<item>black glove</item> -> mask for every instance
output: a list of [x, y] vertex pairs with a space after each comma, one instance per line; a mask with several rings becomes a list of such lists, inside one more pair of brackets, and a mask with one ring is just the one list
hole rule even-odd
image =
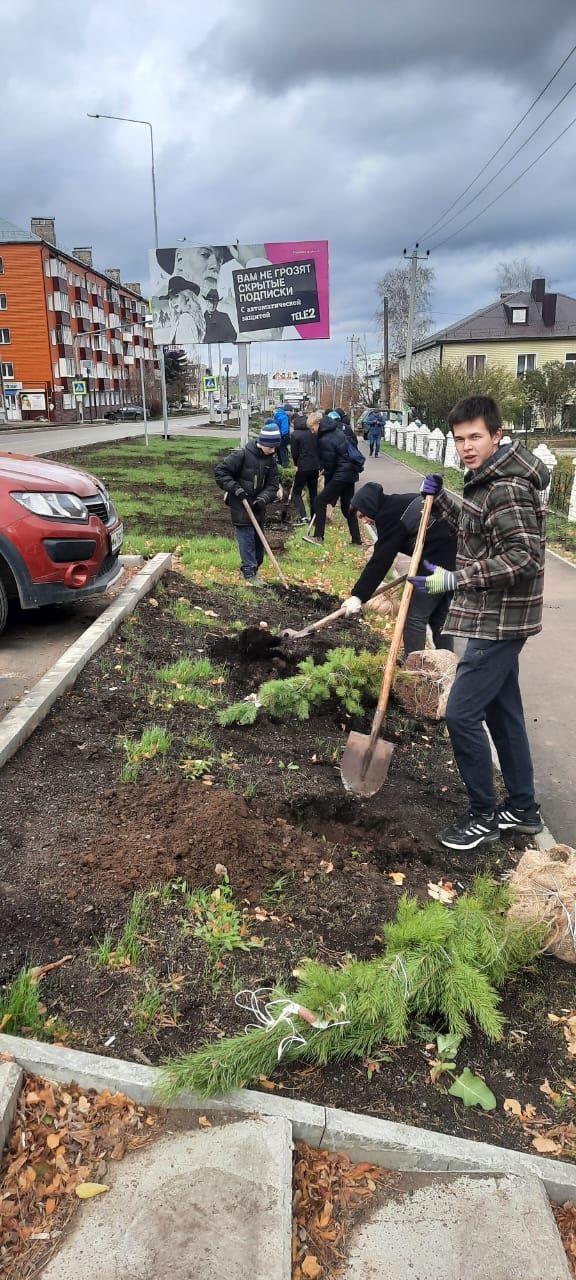
[[252, 508], [254, 513], [256, 517], [260, 520], [265, 513], [266, 505], [265, 501], [261, 498], [256, 498], [252, 503]]
[[240, 485], [236, 485], [232, 491], [235, 498], [241, 501], [245, 500], [247, 497], [245, 490]]

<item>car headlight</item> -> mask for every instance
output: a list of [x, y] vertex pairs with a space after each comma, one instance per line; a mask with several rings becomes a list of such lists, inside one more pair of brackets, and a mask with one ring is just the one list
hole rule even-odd
[[76, 495], [71, 493], [30, 491], [32, 492], [12, 492], [11, 497], [30, 512], [40, 517], [64, 520], [87, 521], [89, 513], [85, 505]]

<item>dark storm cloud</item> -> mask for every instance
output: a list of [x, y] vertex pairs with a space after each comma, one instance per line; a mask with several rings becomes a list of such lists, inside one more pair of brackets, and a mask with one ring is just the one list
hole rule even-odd
[[509, 76], [515, 83], [540, 73], [547, 52], [556, 63], [576, 39], [576, 15], [573, 0], [487, 0], [472, 4], [470, 0], [293, 0], [282, 12], [268, 0], [243, 0], [218, 23], [200, 52], [214, 65], [237, 77], [247, 77], [274, 96], [291, 86], [331, 77], [338, 81], [361, 77], [397, 76], [408, 68], [437, 69], [439, 74], [463, 72], [472, 68]]
[[[291, 0], [290, 6], [263, 0], [211, 0], [210, 10], [178, 0], [162, 10], [154, 0], [126, 0], [116, 10], [111, 41], [107, 0], [83, 0], [73, 42], [69, 38], [69, 0], [19, 0], [2, 19], [0, 63], [5, 129], [0, 132], [0, 215], [26, 227], [32, 214], [56, 214], [59, 242], [66, 247], [92, 242], [99, 266], [120, 265], [124, 279], [146, 282], [152, 230], [148, 134], [144, 128], [85, 119], [87, 110], [146, 117], [154, 121], [161, 241], [168, 246], [184, 235], [196, 243], [327, 238], [330, 244], [333, 343], [290, 346], [301, 367], [334, 367], [344, 358], [346, 334], [374, 331], [378, 280], [469, 181], [526, 108], [576, 40], [576, 4], [571, 0], [485, 0], [473, 7], [469, 0], [407, 0], [402, 4], [385, 0]], [[496, 293], [495, 268], [499, 258], [527, 255], [542, 263], [553, 285], [576, 293], [573, 236], [575, 127], [542, 162], [486, 214], [433, 256], [437, 274], [435, 305], [439, 327], [489, 301]], [[529, 148], [466, 214], [469, 218], [576, 114], [576, 92]], [[576, 76], [576, 54], [548, 94], [543, 114]]]

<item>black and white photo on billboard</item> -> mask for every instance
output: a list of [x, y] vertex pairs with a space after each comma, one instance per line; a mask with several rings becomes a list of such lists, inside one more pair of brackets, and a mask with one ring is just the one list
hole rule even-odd
[[159, 248], [151, 252], [152, 301], [154, 341], [162, 345], [235, 343], [239, 340], [272, 341], [307, 337], [307, 326], [317, 329], [321, 316], [315, 256], [317, 246], [294, 243], [285, 245], [241, 244], [195, 246], [182, 244], [174, 248]]

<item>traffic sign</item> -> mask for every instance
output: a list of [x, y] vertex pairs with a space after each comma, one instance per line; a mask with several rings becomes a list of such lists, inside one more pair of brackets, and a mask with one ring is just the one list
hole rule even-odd
[[205, 375], [203, 379], [203, 384], [205, 392], [212, 392], [216, 391], [217, 387], [217, 378], [212, 375]]
[[86, 382], [83, 380], [74, 380], [72, 384], [73, 394], [76, 398], [83, 398], [86, 394]]

